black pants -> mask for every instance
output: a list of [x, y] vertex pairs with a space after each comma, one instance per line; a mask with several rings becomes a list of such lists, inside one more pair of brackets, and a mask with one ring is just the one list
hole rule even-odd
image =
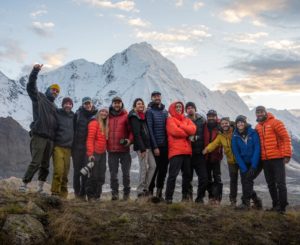
[[238, 183], [238, 179], [239, 167], [237, 164], [229, 164], [228, 162], [228, 167], [230, 179], [230, 192], [229, 197], [231, 202], [236, 202], [237, 200]]
[[169, 173], [167, 181], [166, 193], [165, 196], [166, 200], [172, 200], [175, 188], [176, 183], [176, 179], [181, 169], [182, 173], [182, 194], [184, 195], [188, 194], [190, 185], [191, 167], [190, 165], [191, 161], [191, 156], [189, 155], [178, 155], [173, 157], [170, 160], [169, 169]]
[[99, 199], [102, 193], [102, 187], [105, 182], [106, 164], [106, 152], [102, 154], [94, 154], [95, 158], [94, 167], [92, 168], [90, 176], [87, 178], [86, 185], [86, 192], [88, 199]]
[[197, 195], [197, 199], [203, 199], [205, 195], [205, 192], [207, 188], [208, 183], [207, 168], [205, 158], [203, 155], [204, 154], [193, 154], [191, 158], [191, 171], [190, 188], [190, 192], [191, 196], [193, 192], [193, 187], [192, 183], [193, 179], [193, 173], [195, 172], [198, 178], [198, 184]]
[[163, 189], [165, 180], [167, 174], [169, 162], [168, 155], [168, 148], [166, 147], [161, 147], [159, 148], [160, 152], [160, 156], [155, 156], [156, 167], [155, 172], [149, 187], [149, 191], [153, 192], [155, 185], [157, 189], [158, 188]]
[[223, 185], [222, 183], [221, 176], [220, 161], [206, 161], [207, 170], [208, 176], [208, 181], [207, 190], [209, 194], [209, 199], [216, 199], [220, 201], [220, 200], [222, 197], [222, 189]]
[[27, 169], [24, 176], [23, 181], [25, 183], [30, 183], [35, 173], [39, 170], [38, 179], [40, 181], [41, 181], [45, 182], [49, 173], [49, 163], [51, 156], [53, 152], [53, 147], [54, 145], [52, 140], [36, 135], [33, 135], [31, 139], [30, 145], [30, 149], [32, 158], [32, 160]]
[[119, 191], [118, 171], [120, 162], [121, 166], [123, 177], [124, 195], [128, 195], [130, 192], [130, 177], [131, 159], [132, 161], [131, 156], [129, 152], [109, 152], [108, 157], [108, 162], [110, 174], [110, 178], [112, 193], [117, 195]]
[[87, 178], [86, 176], [82, 176], [80, 173], [81, 168], [83, 168], [87, 163], [86, 149], [76, 149], [76, 148], [72, 150], [72, 156], [74, 172], [73, 175], [73, 184], [74, 192], [75, 196], [79, 197], [83, 197], [86, 195], [85, 188]]
[[287, 197], [286, 177], [285, 170], [285, 165], [282, 158], [279, 159], [277, 159], [267, 160], [263, 161], [263, 166], [265, 178], [268, 185], [268, 188], [272, 199], [273, 205], [273, 207], [279, 206], [283, 211], [288, 204]]

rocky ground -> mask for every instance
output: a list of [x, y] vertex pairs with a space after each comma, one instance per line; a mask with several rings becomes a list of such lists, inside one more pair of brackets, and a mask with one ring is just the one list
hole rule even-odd
[[300, 244], [300, 207], [290, 207], [286, 215], [254, 210], [248, 212], [236, 211], [225, 204], [221, 206], [199, 205], [192, 203], [176, 203], [169, 205], [162, 203], [156, 204], [143, 200], [118, 201], [114, 202], [109, 200], [110, 196], [106, 193], [100, 202], [90, 203], [73, 199], [63, 200], [49, 196], [41, 196], [34, 193], [22, 194], [17, 192], [14, 185], [1, 182], [0, 189], [0, 244]]

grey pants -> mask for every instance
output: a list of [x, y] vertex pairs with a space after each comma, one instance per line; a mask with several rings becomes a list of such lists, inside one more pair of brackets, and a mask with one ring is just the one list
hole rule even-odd
[[155, 159], [153, 154], [151, 150], [147, 149], [146, 152], [146, 154], [144, 158], [141, 157], [141, 152], [139, 151], [137, 151], [139, 162], [140, 167], [139, 174], [139, 184], [137, 188], [137, 193], [139, 194], [144, 192], [145, 191], [149, 191], [149, 187], [153, 176], [155, 171], [156, 165]]
[[125, 195], [128, 195], [130, 192], [130, 176], [131, 160], [131, 156], [129, 152], [109, 152], [108, 157], [108, 162], [110, 174], [110, 178], [112, 193], [114, 194], [118, 194], [119, 190], [118, 171], [119, 167], [119, 163], [121, 164], [121, 168], [123, 176], [123, 184], [124, 188], [123, 190]]
[[49, 163], [53, 150], [54, 144], [52, 140], [38, 136], [39, 135], [33, 135], [31, 139], [30, 146], [32, 160], [28, 167], [23, 179], [24, 184], [25, 183], [30, 183], [35, 173], [39, 170], [38, 179], [40, 181], [41, 181], [45, 182], [49, 173]]

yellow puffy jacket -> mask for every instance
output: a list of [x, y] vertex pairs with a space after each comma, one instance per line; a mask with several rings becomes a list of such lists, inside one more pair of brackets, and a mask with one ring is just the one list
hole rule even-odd
[[209, 153], [215, 150], [217, 147], [222, 146], [223, 146], [224, 150], [224, 152], [227, 158], [227, 162], [230, 164], [236, 164], [236, 161], [232, 151], [231, 145], [231, 141], [233, 133], [233, 129], [231, 127], [230, 130], [228, 133], [223, 132], [219, 132], [218, 136], [215, 139], [215, 140], [208, 145], [207, 145], [206, 149], [207, 149]]

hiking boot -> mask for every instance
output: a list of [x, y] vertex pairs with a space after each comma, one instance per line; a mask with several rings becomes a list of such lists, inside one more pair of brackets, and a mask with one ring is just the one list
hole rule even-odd
[[246, 211], [250, 210], [250, 201], [248, 202], [243, 202], [239, 205], [235, 207], [237, 208], [234, 209], [242, 211]]
[[44, 188], [43, 190], [44, 184], [46, 182], [42, 181], [38, 181], [38, 184], [37, 193], [44, 196], [48, 195], [44, 190]]
[[26, 193], [28, 190], [27, 183], [25, 183], [23, 182], [21, 186], [19, 188], [19, 192], [24, 193]]
[[231, 207], [235, 208], [236, 206], [237, 201], [235, 200], [230, 200], [230, 207]]
[[160, 200], [162, 197], [162, 188], [157, 188], [156, 193], [156, 198], [157, 196]]
[[189, 202], [190, 200], [190, 198], [188, 194], [182, 194], [182, 198], [181, 202]]
[[268, 208], [264, 211], [271, 212], [279, 212], [280, 208], [279, 206], [273, 206], [272, 208]]
[[204, 204], [203, 198], [198, 197], [195, 199], [195, 203], [202, 204]]
[[119, 200], [119, 196], [118, 193], [113, 193], [112, 196], [111, 200], [114, 201], [115, 201]]
[[124, 194], [123, 197], [123, 201], [127, 201], [130, 200], [130, 194]]
[[253, 200], [254, 203], [253, 207], [258, 210], [261, 210], [263, 207], [261, 198], [258, 197]]
[[167, 200], [165, 201], [167, 205], [172, 204], [172, 200], [165, 199]]

